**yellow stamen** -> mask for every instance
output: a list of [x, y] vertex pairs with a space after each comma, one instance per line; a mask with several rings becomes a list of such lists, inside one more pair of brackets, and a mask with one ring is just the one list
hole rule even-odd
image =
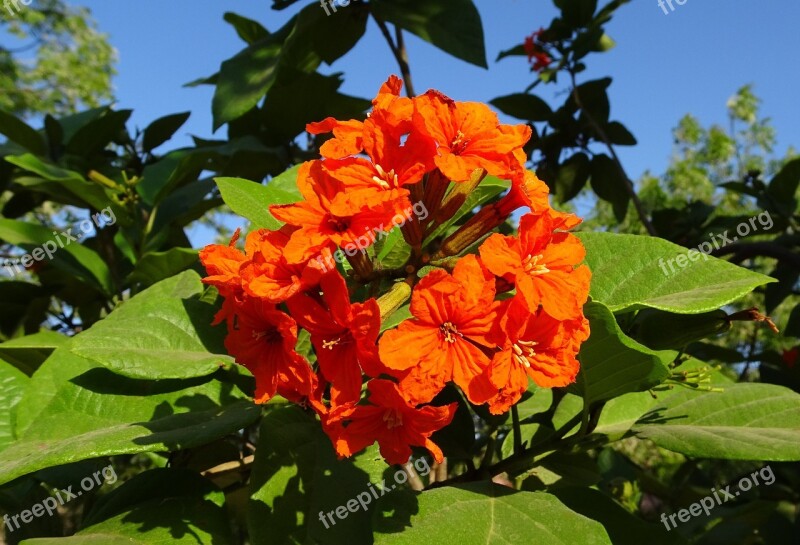
[[383, 421], [387, 423], [387, 428], [391, 429], [396, 427], [403, 426], [403, 420], [402, 415], [400, 412], [393, 410], [389, 410], [384, 413], [383, 417]]
[[440, 326], [440, 330], [444, 336], [446, 342], [451, 343], [455, 343], [456, 339], [455, 335], [462, 336], [458, 331], [455, 325], [450, 322], [446, 322]]
[[542, 275], [547, 273], [551, 271], [545, 265], [538, 262], [543, 258], [542, 254], [534, 256], [528, 255], [523, 262], [523, 267], [525, 272], [532, 276]]
[[375, 168], [379, 175], [377, 176], [373, 176], [372, 180], [376, 182], [380, 187], [384, 189], [388, 189], [392, 187], [396, 187], [398, 183], [398, 177], [393, 168], [387, 174], [381, 166], [376, 164]]

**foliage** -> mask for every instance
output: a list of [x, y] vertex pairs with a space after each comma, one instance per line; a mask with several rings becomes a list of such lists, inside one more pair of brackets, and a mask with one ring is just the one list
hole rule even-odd
[[[169, 114], [141, 129], [129, 126], [130, 111], [95, 106], [106, 97], [111, 50], [85, 13], [52, 0], [0, 18], [18, 36], [40, 35], [39, 64], [24, 70], [18, 57], [0, 48], [0, 59], [13, 69], [0, 78], [0, 235], [3, 277], [0, 281], [0, 509], [12, 517], [46, 502], [54, 489], [82, 491], [55, 514], [4, 522], [5, 542], [56, 545], [60, 543], [461, 543], [796, 543], [800, 480], [798, 246], [800, 164], [794, 154], [773, 158], [774, 133], [751, 87], [742, 87], [727, 104], [732, 128], [704, 127], [691, 115], [678, 122], [674, 157], [666, 173], [632, 182], [615, 152], [618, 145], [635, 146], [635, 136], [611, 116], [610, 78], [579, 81], [592, 55], [613, 48], [605, 25], [627, 1], [554, 0], [560, 15], [498, 59], [528, 58], [535, 79], [528, 89], [493, 99], [492, 106], [530, 126], [532, 136], [522, 149], [477, 153], [465, 174], [455, 168], [463, 140], [437, 141], [421, 104], [448, 111], [466, 107], [435, 94], [406, 99], [393, 78], [373, 102], [339, 93], [345, 75], [324, 69], [358, 45], [369, 21], [377, 24], [396, 58], [408, 96], [415, 95], [403, 35], [408, 31], [463, 62], [486, 66], [481, 20], [472, 0], [375, 0], [338, 7], [273, 0], [273, 8], [294, 12], [284, 27], [274, 30], [231, 12], [224, 16], [245, 45], [199, 85], [214, 85], [214, 126], [227, 126], [227, 138], [171, 150], [168, 144], [190, 113]], [[436, 350], [402, 336], [420, 323], [420, 298], [447, 306], [462, 288], [469, 277], [458, 311], [474, 328], [443, 328], [441, 343], [471, 343], [469, 365], [493, 369], [504, 347], [533, 366], [518, 394], [489, 372], [494, 398], [486, 399], [461, 377], [430, 390], [436, 375], [401, 369], [403, 360], [421, 360]], [[325, 258], [355, 239], [335, 238], [300, 212], [321, 196], [354, 215], [375, 210], [376, 183], [404, 204], [424, 203], [428, 218], [388, 230], [347, 260]], [[382, 412], [377, 426], [401, 427], [422, 412], [443, 411], [448, 418], [423, 442], [397, 443], [413, 449], [411, 458], [368, 433], [356, 441], [358, 418], [376, 409], [390, 381], [416, 400], [401, 414]], [[249, 223], [246, 254], [234, 242], [204, 248], [202, 266], [187, 234], [197, 223], [228, 228], [232, 212]], [[731, 486], [732, 491], [756, 474], [763, 482], [668, 532], [664, 518]], [[275, 339], [253, 325], [242, 306], [255, 292], [272, 320], [298, 320], [281, 334], [281, 349], [245, 348]], [[510, 336], [583, 316], [589, 330], [571, 329], [571, 343], [532, 346]], [[571, 282], [535, 292], [517, 269], [538, 279], [555, 277], [542, 259], [555, 247], [576, 259], [560, 269]], [[320, 171], [340, 161], [359, 163], [361, 189], [326, 181]], [[544, 249], [514, 269], [508, 260], [544, 221]], [[544, 181], [557, 209], [581, 196], [594, 210], [577, 231], [574, 217], [552, 209]], [[567, 88], [564, 103], [552, 106], [533, 93], [541, 84]], [[269, 389], [270, 363], [278, 352], [293, 362]], [[578, 353], [580, 371], [567, 356], [542, 373], [552, 347]], [[496, 135], [527, 135], [525, 125], [502, 125], [483, 112]], [[357, 352], [324, 335], [345, 322]], [[81, 483], [105, 466], [120, 477], [88, 488]], [[362, 375], [374, 354], [384, 366], [362, 391]], [[357, 357], [355, 382], [335, 374], [347, 357]], [[743, 223], [749, 225], [747, 238], [711, 246]], [[486, 339], [477, 332], [482, 320], [499, 322]], [[405, 160], [413, 156], [424, 166], [413, 178]], [[753, 307], [766, 309], [783, 333], [772, 332], [770, 319]], [[76, 40], [77, 49], [59, 50], [61, 40]], [[379, 145], [393, 153], [363, 157]], [[586, 265], [593, 276], [573, 283]], [[374, 139], [377, 124], [391, 137]]]

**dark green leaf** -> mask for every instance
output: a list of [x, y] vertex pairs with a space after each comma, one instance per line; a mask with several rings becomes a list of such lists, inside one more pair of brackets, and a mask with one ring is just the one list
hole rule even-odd
[[611, 203], [617, 220], [620, 224], [626, 217], [630, 198], [627, 188], [627, 181], [624, 175], [612, 158], [604, 154], [597, 154], [592, 158], [591, 167], [591, 186], [595, 193], [602, 199]]
[[129, 282], [141, 284], [144, 288], [182, 272], [198, 262], [198, 255], [196, 250], [185, 248], [172, 248], [164, 252], [151, 252], [144, 255], [136, 264], [134, 270], [129, 277]]
[[612, 121], [605, 126], [604, 131], [610, 142], [615, 145], [632, 146], [637, 144], [637, 141], [633, 134], [621, 123], [616, 121]]
[[55, 349], [62, 346], [68, 341], [68, 337], [51, 331], [44, 330], [37, 333], [13, 339], [0, 344], [0, 357], [30, 377]]
[[504, 113], [518, 119], [533, 121], [547, 121], [552, 114], [552, 110], [545, 101], [535, 95], [520, 93], [500, 97], [493, 99], [490, 103]]
[[571, 200], [579, 194], [587, 182], [591, 172], [591, 167], [589, 158], [584, 152], [577, 152], [561, 164], [558, 168], [555, 185], [556, 195], [560, 203], [565, 203]]
[[269, 36], [269, 32], [258, 22], [232, 12], [226, 12], [223, 17], [225, 21], [232, 25], [241, 39], [250, 45]]
[[472, 0], [374, 0], [371, 4], [373, 13], [378, 17], [409, 31], [449, 54], [483, 68], [487, 68], [483, 30], [480, 15]]
[[156, 148], [170, 139], [190, 117], [191, 112], [184, 112], [166, 116], [153, 121], [144, 131], [142, 145], [144, 151], [149, 152]]
[[38, 155], [44, 155], [46, 151], [45, 143], [41, 135], [35, 130], [13, 115], [3, 110], [0, 110], [0, 134], [4, 135], [11, 141], [21, 146], [31, 152]]

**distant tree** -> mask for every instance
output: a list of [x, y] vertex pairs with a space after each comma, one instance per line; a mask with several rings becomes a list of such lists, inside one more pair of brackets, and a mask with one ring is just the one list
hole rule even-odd
[[114, 66], [116, 55], [105, 34], [99, 33], [88, 9], [70, 6], [61, 0], [37, 0], [27, 6], [19, 0], [8, 0], [0, 4], [0, 108], [24, 117], [30, 117], [39, 114], [67, 114], [86, 107], [93, 107], [112, 99], [111, 77], [115, 74]]

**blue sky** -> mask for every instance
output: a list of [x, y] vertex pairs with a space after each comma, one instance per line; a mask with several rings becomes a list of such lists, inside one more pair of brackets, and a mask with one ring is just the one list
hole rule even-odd
[[[778, 133], [778, 154], [792, 144], [800, 148], [800, 72], [796, 55], [800, 50], [800, 3], [796, 0], [727, 0], [723, 1], [689, 0], [666, 16], [655, 0], [635, 0], [621, 9], [607, 29], [618, 45], [611, 52], [590, 57], [585, 79], [611, 75], [615, 79], [611, 87], [612, 117], [625, 123], [640, 141], [637, 147], [622, 150], [621, 157], [633, 179], [645, 171], [663, 172], [672, 151], [671, 130], [684, 113], [695, 114], [704, 123], [726, 124], [725, 102], [741, 85], [752, 82], [763, 101], [762, 115], [772, 118]], [[244, 46], [233, 30], [221, 17], [228, 10], [255, 19], [274, 31], [298, 10], [272, 11], [269, 0], [176, 0], [162, 1], [80, 0], [73, 3], [88, 6], [120, 55], [115, 87], [119, 107], [135, 109], [133, 121], [142, 127], [159, 116], [188, 109], [193, 115], [170, 146], [190, 144], [188, 134], [211, 137], [211, 87], [183, 88], [183, 83], [214, 73], [222, 62]], [[556, 12], [549, 0], [475, 0], [483, 20], [490, 70], [483, 70], [450, 57], [413, 36], [407, 40], [415, 89], [437, 88], [457, 99], [485, 101], [504, 94], [522, 91], [532, 80], [524, 59], [514, 58], [494, 63], [497, 53], [520, 42], [524, 36], [549, 22]], [[344, 92], [370, 98], [384, 79], [398, 69], [375, 24], [371, 22], [367, 34], [353, 51], [323, 71], [345, 73]], [[546, 87], [542, 96], [549, 101], [563, 101], [564, 85]], [[224, 127], [215, 136], [224, 138]]]

